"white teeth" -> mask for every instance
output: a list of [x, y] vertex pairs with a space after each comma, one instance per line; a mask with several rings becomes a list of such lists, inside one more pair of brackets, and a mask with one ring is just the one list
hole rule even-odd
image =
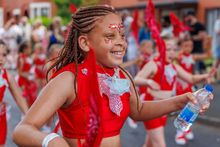
[[124, 53], [120, 52], [112, 52], [112, 54], [118, 55], [122, 55]]

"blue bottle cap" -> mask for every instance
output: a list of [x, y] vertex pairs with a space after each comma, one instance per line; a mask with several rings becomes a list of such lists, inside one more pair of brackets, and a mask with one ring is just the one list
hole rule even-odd
[[208, 91], [211, 92], [213, 92], [213, 87], [211, 85], [207, 84], [203, 87]]

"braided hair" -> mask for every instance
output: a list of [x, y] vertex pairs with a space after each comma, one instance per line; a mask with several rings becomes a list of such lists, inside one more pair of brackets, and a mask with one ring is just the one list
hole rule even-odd
[[72, 21], [66, 42], [55, 63], [48, 69], [47, 74], [48, 76], [49, 71], [54, 68], [58, 70], [67, 65], [70, 63], [75, 63], [76, 71], [77, 74], [77, 64], [83, 61], [86, 55], [83, 51], [79, 46], [78, 41], [78, 37], [82, 34], [86, 34], [90, 32], [95, 26], [96, 24], [95, 22], [102, 17], [106, 15], [111, 13], [115, 13], [116, 15], [116, 11], [111, 7], [106, 5], [99, 5], [95, 6], [85, 7], [79, 9], [72, 17]]

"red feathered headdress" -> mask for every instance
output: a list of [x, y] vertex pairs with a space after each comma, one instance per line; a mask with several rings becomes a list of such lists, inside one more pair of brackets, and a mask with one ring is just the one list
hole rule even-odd
[[138, 36], [139, 32], [138, 19], [139, 15], [138, 14], [138, 10], [135, 10], [134, 13], [134, 18], [131, 24], [131, 30], [133, 35], [135, 39], [137, 44], [138, 44]]
[[179, 37], [180, 33], [185, 31], [189, 31], [190, 29], [190, 28], [182, 23], [172, 11], [169, 16], [170, 16], [170, 20], [173, 27], [173, 34], [177, 37]]
[[147, 25], [151, 31], [152, 37], [156, 44], [158, 48], [159, 54], [160, 52], [160, 56], [159, 58], [162, 66], [162, 70], [164, 71], [164, 67], [166, 58], [166, 48], [165, 43], [161, 37], [160, 35], [160, 31], [158, 27], [158, 25], [156, 21], [154, 16], [155, 14], [155, 8], [153, 2], [152, 4], [152, 0], [149, 0], [146, 8], [146, 21]]
[[76, 6], [72, 3], [70, 3], [69, 8], [71, 13], [75, 13], [77, 10]]

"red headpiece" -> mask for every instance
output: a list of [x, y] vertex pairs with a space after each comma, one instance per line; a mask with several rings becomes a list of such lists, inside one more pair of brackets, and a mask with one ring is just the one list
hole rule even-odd
[[166, 58], [166, 47], [164, 41], [161, 37], [160, 35], [160, 31], [158, 27], [157, 23], [154, 17], [155, 13], [155, 8], [153, 2], [152, 4], [152, 0], [149, 0], [146, 8], [146, 21], [147, 25], [151, 31], [152, 37], [153, 38], [155, 42], [158, 47], [158, 50], [160, 54], [160, 61], [162, 66], [162, 70], [164, 71], [164, 67]]

